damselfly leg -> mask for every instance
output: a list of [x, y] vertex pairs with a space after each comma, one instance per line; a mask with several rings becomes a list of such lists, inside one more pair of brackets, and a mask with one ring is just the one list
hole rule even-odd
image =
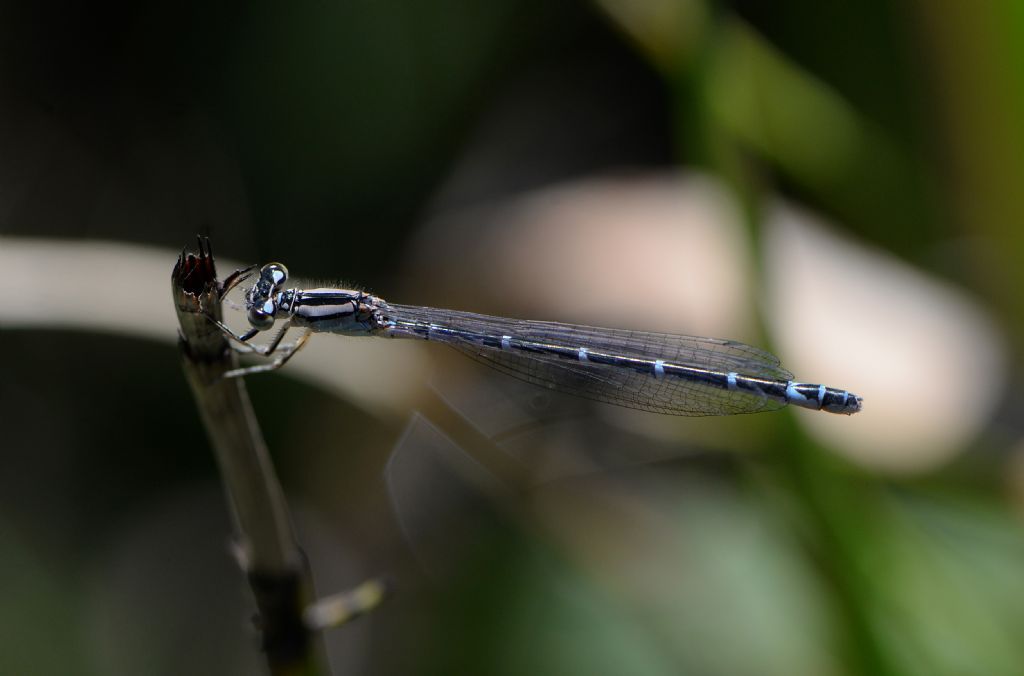
[[293, 344], [280, 345], [281, 340], [289, 327], [285, 326], [278, 334], [273, 342], [265, 348], [258, 348], [254, 346], [246, 346], [252, 348], [252, 352], [268, 357], [276, 351], [280, 355], [272, 362], [234, 369], [224, 373], [223, 377], [228, 378], [242, 377], [248, 375], [276, 370], [280, 368], [297, 352], [307, 343], [311, 333], [309, 329], [304, 329], [297, 340]]
[[[214, 316], [208, 312], [204, 312], [205, 316], [231, 341], [234, 348], [240, 352], [258, 352], [258, 350], [246, 342], [259, 333], [258, 329], [252, 328], [244, 334], [239, 335]], [[227, 299], [227, 294], [240, 284], [251, 276], [257, 265], [252, 265], [234, 271], [223, 281], [218, 295], [221, 302], [228, 305], [234, 309], [245, 309], [245, 307]]]
[[221, 286], [219, 295], [222, 301], [230, 291], [239, 284], [249, 278], [258, 265], [254, 264], [234, 271], [225, 279]]

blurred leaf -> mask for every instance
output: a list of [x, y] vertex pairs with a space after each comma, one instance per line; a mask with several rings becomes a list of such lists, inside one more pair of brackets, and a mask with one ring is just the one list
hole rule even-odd
[[[779, 51], [743, 21], [727, 13], [711, 17], [702, 3], [688, 0], [650, 0], [634, 3], [599, 0], [600, 4], [638, 45], [649, 60], [664, 74], [677, 99], [677, 133], [688, 159], [704, 162], [742, 182], [751, 180], [737, 164], [736, 152], [750, 153], [777, 171], [789, 183], [847, 223], [910, 258], [919, 252], [922, 235], [943, 225], [925, 164], [894, 142], [849, 104], [838, 92]], [[738, 186], [742, 192], [752, 186]]]
[[889, 502], [880, 542], [861, 554], [878, 595], [871, 612], [884, 645], [899, 664], [902, 673], [923, 675], [975, 673], [1017, 675], [1024, 669], [1024, 645], [1020, 642], [1018, 629], [1024, 621], [1024, 580], [1019, 573], [1024, 563], [1024, 531], [1014, 519], [992, 507], [951, 499], [913, 497]]
[[704, 0], [595, 0], [596, 4], [608, 14], [613, 20], [641, 49], [654, 64], [665, 73], [671, 73], [690, 61], [698, 52], [699, 45], [707, 28], [709, 10]]
[[801, 557], [795, 542], [761, 511], [763, 506], [697, 473], [675, 482], [643, 470], [630, 473], [558, 483], [537, 496], [542, 522], [591, 594], [616, 602], [608, 611], [616, 614], [620, 641], [638, 632], [648, 638], [647, 651], [674, 666], [675, 673], [748, 674], [839, 673], [831, 649], [835, 628], [821, 587]]
[[931, 215], [927, 179], [908, 155], [854, 109], [836, 91], [789, 60], [742, 22], [726, 21], [718, 37], [705, 91], [709, 113], [729, 140], [774, 167], [789, 182], [851, 226], [868, 233], [891, 248], [911, 256], [919, 250], [923, 232], [941, 226], [941, 220], [924, 218]]
[[1024, 345], [1024, 296], [1018, 292], [1024, 285], [1024, 218], [1024, 129], [1020, 122], [1024, 113], [1024, 4], [1010, 0], [989, 3], [914, 3], [927, 56], [936, 80], [937, 121], [944, 134], [947, 156], [947, 183], [958, 211], [959, 229], [970, 238], [981, 240], [973, 247], [957, 247], [955, 263], [970, 270], [972, 281], [978, 281], [1002, 307], [1019, 345]]

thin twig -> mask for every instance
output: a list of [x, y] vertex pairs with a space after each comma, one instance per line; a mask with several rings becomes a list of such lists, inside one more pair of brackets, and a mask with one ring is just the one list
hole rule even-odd
[[237, 359], [220, 330], [207, 318], [206, 313], [221, 320], [221, 297], [225, 286], [218, 279], [208, 239], [200, 238], [198, 255], [183, 251], [172, 271], [172, 290], [180, 328], [179, 340], [185, 373], [194, 395], [219, 466], [234, 519], [239, 559], [255, 595], [262, 641], [272, 674], [314, 673], [311, 634], [301, 616], [312, 588], [302, 552], [298, 546], [281, 486], [277, 478], [242, 379], [223, 378], [224, 373], [237, 367]]

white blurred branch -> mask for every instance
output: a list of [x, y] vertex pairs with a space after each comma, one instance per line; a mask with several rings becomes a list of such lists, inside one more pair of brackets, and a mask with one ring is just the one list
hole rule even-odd
[[[175, 340], [177, 323], [171, 306], [153, 299], [166, 298], [167, 265], [179, 252], [174, 250], [112, 242], [0, 237], [0, 269], [4, 270], [4, 293], [0, 295], [0, 328], [79, 330], [141, 338], [169, 344]], [[418, 384], [424, 381], [425, 362], [420, 346], [411, 341], [315, 340], [280, 374], [308, 381], [379, 417], [405, 413], [410, 407]], [[223, 257], [217, 262], [221, 270], [230, 271], [243, 265]]]

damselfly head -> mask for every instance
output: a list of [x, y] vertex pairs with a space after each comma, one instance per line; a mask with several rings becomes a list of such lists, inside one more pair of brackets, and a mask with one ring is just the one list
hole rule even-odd
[[247, 319], [251, 326], [260, 331], [270, 329], [274, 324], [277, 307], [273, 299], [266, 299], [262, 303], [254, 304], [250, 304], [247, 311]]
[[288, 274], [287, 268], [282, 264], [276, 262], [272, 262], [263, 266], [260, 273], [261, 281], [265, 280], [270, 283], [275, 290], [282, 285], [287, 280]]
[[276, 298], [280, 295], [281, 287], [287, 279], [288, 275], [286, 267], [279, 263], [268, 263], [261, 268], [258, 281], [247, 292], [246, 296], [247, 318], [252, 327], [260, 331], [272, 328], [277, 310]]

